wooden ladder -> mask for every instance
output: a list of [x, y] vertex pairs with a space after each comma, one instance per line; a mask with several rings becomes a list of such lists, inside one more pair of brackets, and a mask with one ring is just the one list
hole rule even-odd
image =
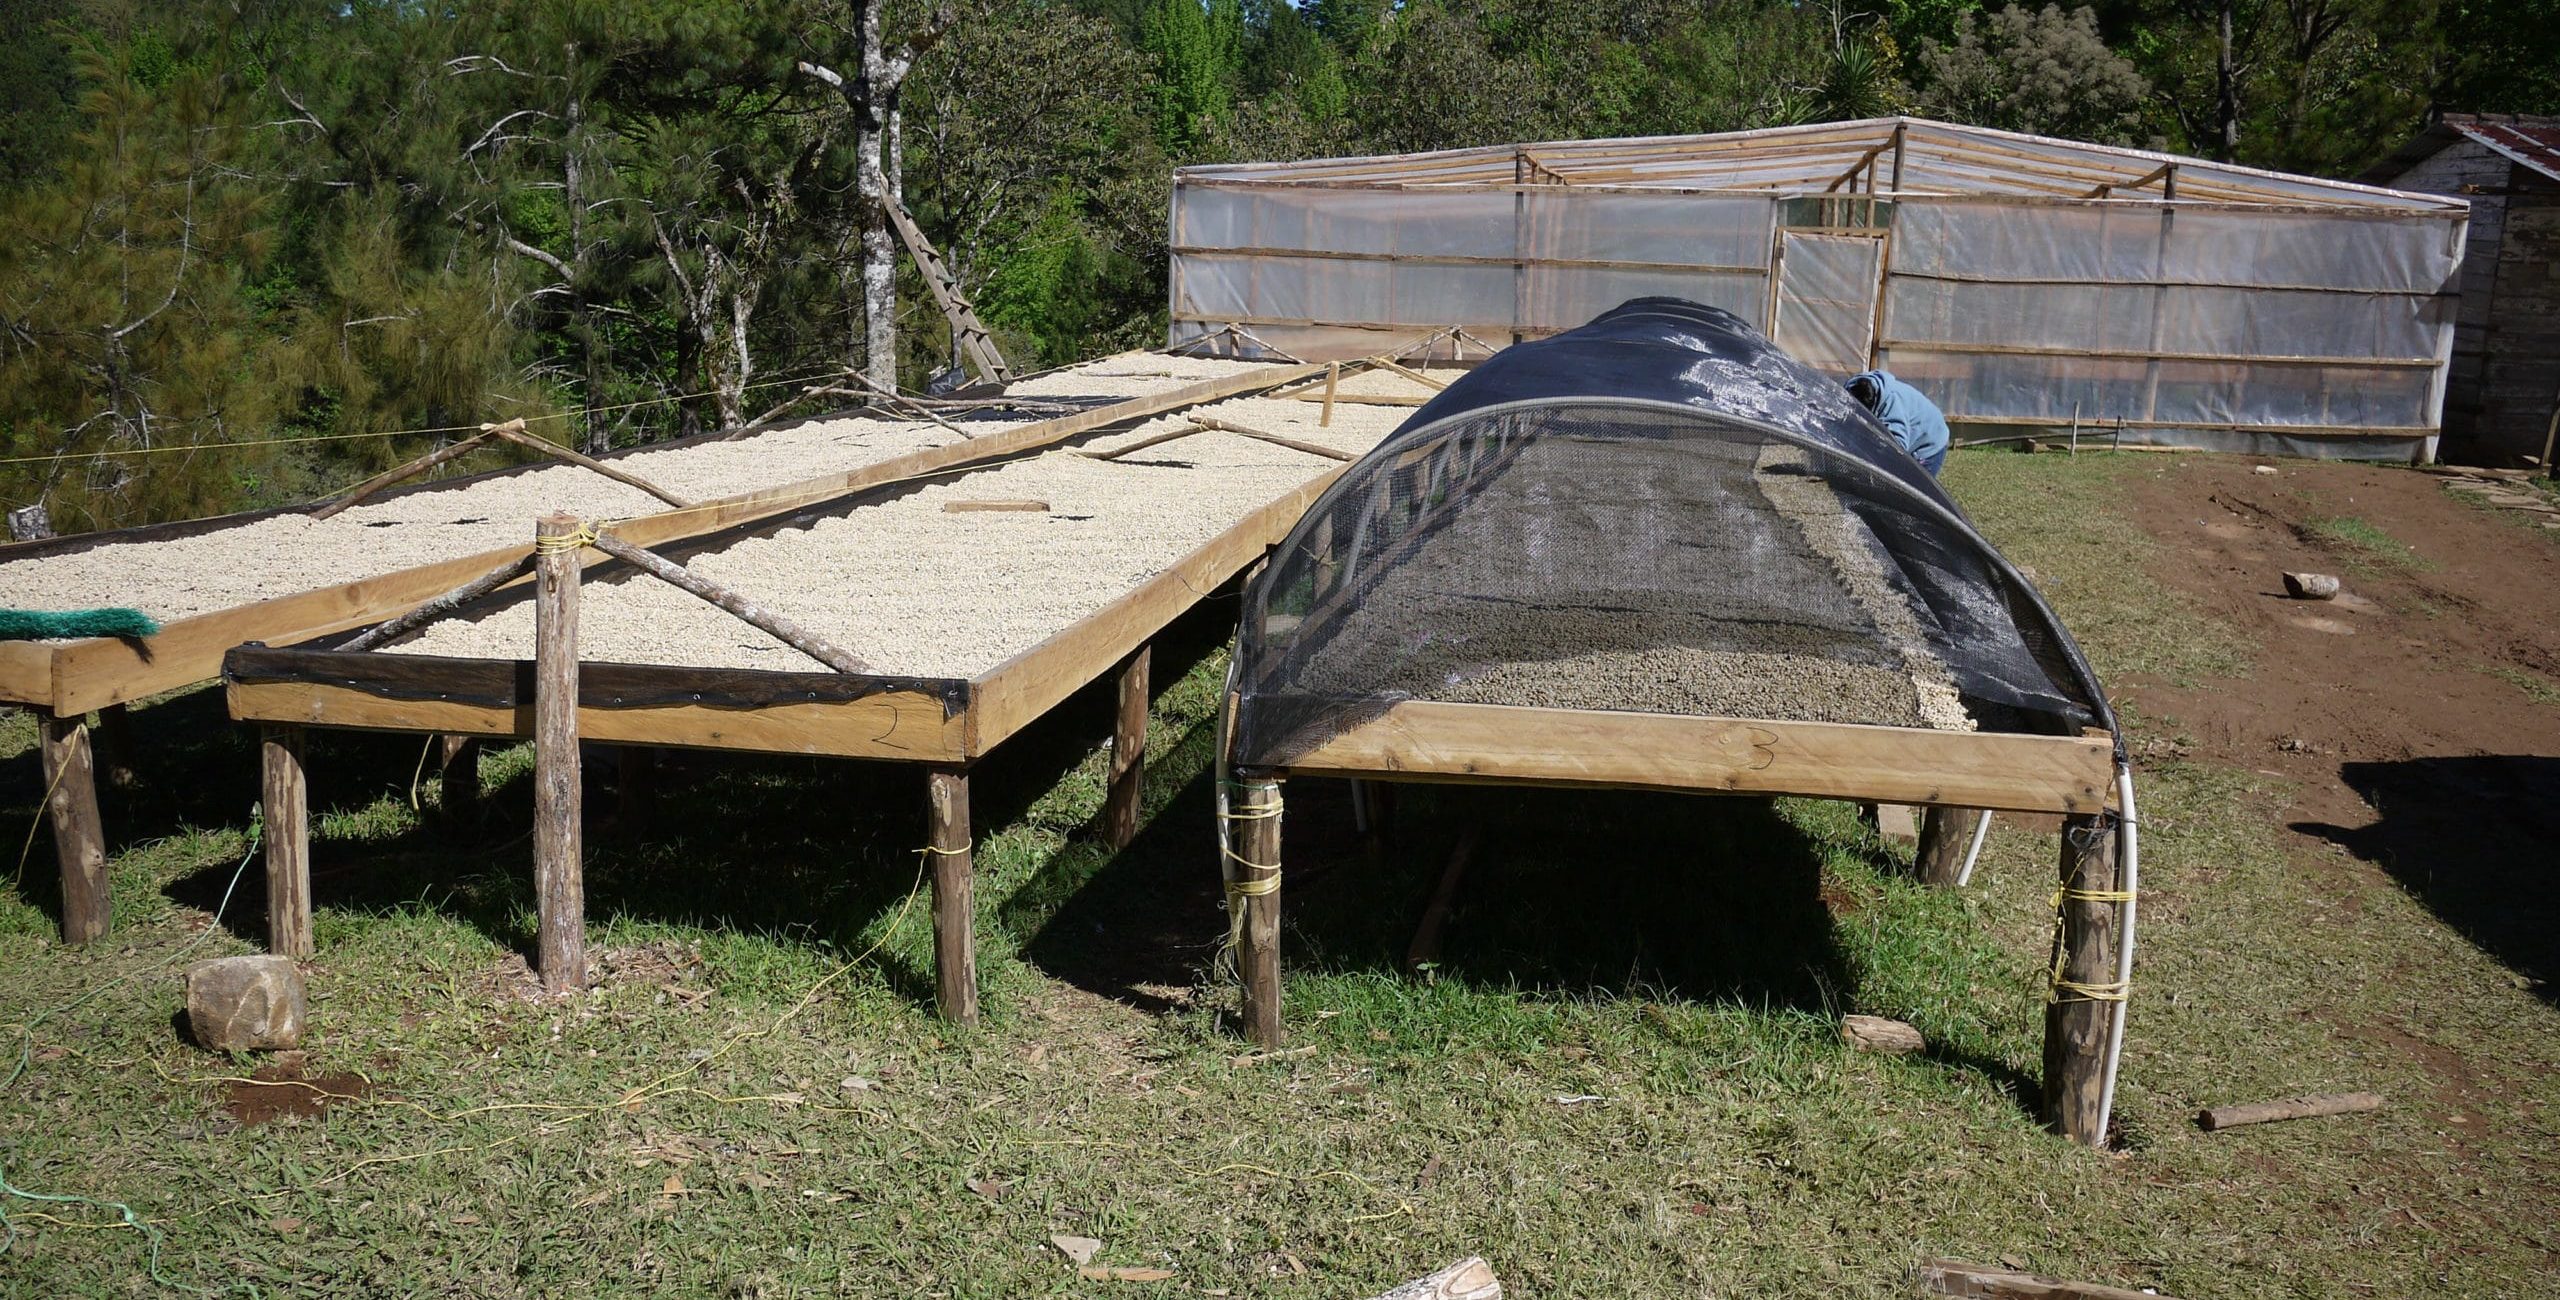
[[985, 381], [997, 384], [1010, 383], [1014, 375], [940, 256], [894, 194], [884, 194], [883, 201], [887, 215], [918, 267], [926, 283], [955, 332], [961, 354]]

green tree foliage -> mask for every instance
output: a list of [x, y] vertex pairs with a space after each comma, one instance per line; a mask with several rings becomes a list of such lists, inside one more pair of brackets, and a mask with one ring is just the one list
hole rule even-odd
[[[910, 267], [883, 294], [881, 234], [860, 191], [866, 145], [1019, 365], [1049, 365], [1162, 337], [1171, 168], [1194, 161], [1325, 156], [1601, 136], [1708, 132], [1916, 110], [2001, 127], [2229, 156], [2254, 164], [2351, 175], [2407, 136], [2431, 108], [2560, 112], [2560, 0], [2036, 0], [1891, 0], [1873, 7], [1758, 0], [540, 0], [9, 0], [0, 14], [0, 427], [0, 506], [43, 500], [63, 528], [129, 523], [313, 497], [451, 436], [433, 430], [519, 415], [584, 416], [551, 428], [619, 446], [752, 419], [817, 372], [873, 363], [869, 304], [892, 301], [896, 372], [913, 384], [951, 364], [950, 337]], [[885, 100], [817, 77], [912, 54], [913, 73]]]
[[1918, 60], [1926, 78], [1919, 105], [1929, 114], [1991, 127], [2113, 144], [2135, 144], [2151, 89], [2132, 62], [2106, 47], [2092, 10], [2015, 4], [1958, 17], [1951, 42], [1926, 41]]

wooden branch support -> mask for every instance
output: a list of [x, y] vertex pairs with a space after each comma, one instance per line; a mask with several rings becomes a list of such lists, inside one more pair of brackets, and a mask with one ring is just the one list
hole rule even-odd
[[1382, 358], [1376, 363], [1381, 367], [1434, 390], [1446, 390], [1448, 383], [1411, 368], [1405, 366], [1395, 361]]
[[1234, 861], [1229, 862], [1228, 905], [1243, 912], [1235, 961], [1243, 984], [1243, 1017], [1249, 1039], [1260, 1048], [1274, 1051], [1284, 1045], [1279, 958], [1282, 842], [1282, 781], [1269, 773], [1239, 770], [1229, 796]]
[[[342, 495], [312, 509], [307, 516], [314, 520], [325, 520], [357, 504], [386, 487], [428, 471], [480, 448], [494, 436], [493, 431], [485, 425], [482, 432], [454, 442], [366, 480]], [[520, 429], [523, 422], [517, 420], [509, 422]]]
[[1461, 834], [1453, 848], [1446, 866], [1425, 909], [1406, 956], [1405, 969], [1409, 975], [1426, 964], [1437, 962], [1441, 951], [1441, 936], [1458, 888], [1480, 842], [1480, 828], [1471, 823]]
[[1479, 1256], [1470, 1256], [1429, 1275], [1406, 1282], [1376, 1296], [1372, 1300], [1501, 1300], [1503, 1292], [1498, 1279], [1487, 1262]]
[[2351, 1092], [2340, 1094], [2316, 1095], [2272, 1101], [2206, 1108], [2198, 1112], [2197, 1123], [2207, 1132], [2254, 1124], [2376, 1111], [2385, 1105], [2384, 1097], [2372, 1092]]
[[131, 722], [128, 707], [121, 702], [100, 707], [93, 733], [94, 760], [108, 786], [120, 790], [132, 787], [137, 779], [132, 760], [133, 750]]
[[578, 722], [580, 553], [574, 541], [587, 532], [576, 517], [555, 514], [536, 521], [536, 572], [534, 744], [536, 749], [534, 846], [537, 917], [537, 965], [546, 993], [582, 989], [586, 982], [582, 849], [582, 770]]
[[1205, 416], [1192, 416], [1190, 421], [1199, 427], [1242, 436], [1304, 453], [1344, 462], [1356, 460], [1358, 456], [1349, 452], [1261, 430], [1232, 422]]
[[1142, 644], [1123, 666], [1118, 676], [1115, 723], [1110, 753], [1106, 800], [1103, 812], [1104, 840], [1114, 851], [1129, 847], [1138, 832], [1143, 800], [1144, 763], [1150, 694], [1151, 647]]
[[964, 440], [973, 439], [976, 435], [965, 430], [930, 407], [906, 395], [879, 385], [858, 371], [848, 368], [844, 376], [863, 390], [895, 407], [906, 409], [958, 435]]
[[260, 804], [268, 895], [268, 947], [274, 955], [301, 960], [314, 955], [309, 846], [308, 802], [304, 760], [305, 728], [292, 724], [270, 724], [261, 728], [262, 783]]
[[1047, 512], [1052, 508], [1047, 501], [1027, 500], [960, 500], [943, 502], [942, 509], [944, 513], [1019, 512]]
[[[1332, 404], [1401, 407], [1417, 407], [1427, 404], [1430, 398], [1414, 394], [1388, 394], [1344, 393], [1335, 398], [1303, 393], [1289, 400], [1304, 402], [1325, 402], [1329, 408]], [[1329, 427], [1329, 415], [1320, 417], [1320, 424]]]
[[505, 424], [488, 427], [488, 433], [551, 457], [592, 471], [646, 493], [670, 505], [680, 509], [692, 507], [695, 502], [676, 495], [645, 480], [570, 448], [541, 439], [524, 432], [522, 420], [512, 420]]
[[974, 1025], [979, 1019], [978, 992], [974, 953], [973, 849], [971, 839], [968, 775], [964, 769], [937, 767], [928, 770], [928, 853], [932, 860], [932, 900], [937, 1008], [943, 1018], [961, 1025]]
[[477, 577], [398, 616], [366, 630], [336, 648], [347, 651], [365, 651], [387, 643], [416, 628], [445, 617], [461, 607], [523, 576], [534, 567], [534, 557], [529, 553], [508, 560]]
[[105, 936], [111, 927], [111, 894], [105, 857], [103, 827], [96, 791], [94, 757], [84, 716], [46, 713], [39, 717], [42, 774], [47, 784], [46, 809], [56, 849], [61, 881], [61, 932], [64, 943], [85, 943]]
[[481, 813], [481, 788], [478, 765], [481, 748], [480, 739], [468, 735], [448, 734], [440, 737], [439, 787], [439, 818], [448, 831], [460, 832], [477, 825]]
[[793, 620], [687, 568], [604, 532], [595, 535], [591, 544], [600, 551], [705, 600], [836, 671], [858, 675], [870, 672], [868, 664], [840, 647], [802, 628]]
[[1329, 365], [1326, 374], [1322, 400], [1322, 409], [1319, 422], [1320, 427], [1330, 427], [1341, 374], [1341, 365], [1337, 362]]
[[1977, 810], [1932, 805], [1923, 811], [1915, 857], [1915, 874], [1923, 884], [1951, 888], [1959, 884], [1970, 846], [1972, 829], [1982, 814]]
[[2046, 1008], [2044, 1055], [2044, 1112], [2046, 1120], [2069, 1141], [2090, 1146], [2105, 1146], [2101, 1108], [2109, 1031], [2114, 1010], [2125, 991], [2116, 985], [2117, 905], [2101, 896], [2120, 889], [2114, 820], [2108, 814], [2065, 816], [2061, 838], [2060, 869], [2061, 898], [2056, 939], [2058, 981]]
[[1924, 1262], [1917, 1271], [1918, 1289], [1925, 1295], [1969, 1298], [1973, 1300], [2173, 1300], [2155, 1292], [2139, 1291], [2091, 1283], [2068, 1282], [2017, 1271], [1973, 1265], [1952, 1260], [1941, 1259]]
[[1118, 460], [1136, 452], [1168, 442], [1194, 436], [1207, 430], [1205, 426], [1192, 422], [1168, 431], [1150, 435], [1130, 443], [1103, 450], [1081, 450], [1077, 455], [1100, 460]]

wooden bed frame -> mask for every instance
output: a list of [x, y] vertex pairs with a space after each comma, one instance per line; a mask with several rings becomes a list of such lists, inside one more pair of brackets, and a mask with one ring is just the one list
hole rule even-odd
[[[1165, 571], [1107, 606], [973, 678], [921, 678], [582, 663], [578, 667], [576, 733], [584, 738], [638, 746], [803, 754], [915, 763], [928, 769], [938, 1007], [944, 1016], [966, 1024], [977, 1018], [967, 773], [974, 762], [1116, 667], [1119, 692], [1103, 826], [1116, 846], [1137, 832], [1152, 637], [1266, 553], [1340, 472], [1336, 469], [1268, 503]], [[227, 656], [223, 676], [232, 717], [263, 723], [271, 950], [298, 957], [311, 952], [308, 838], [300, 735], [311, 727], [515, 739], [536, 735], [534, 662], [243, 646]], [[583, 926], [583, 918], [541, 890], [542, 931]]]
[[1953, 872], [1929, 866], [1961, 860], [1965, 809], [2057, 814], [2063, 818], [2057, 996], [2047, 1007], [2044, 1105], [2049, 1121], [2074, 1142], [2103, 1145], [2111, 1024], [2123, 991], [2116, 981], [2117, 767], [2114, 739], [2104, 730], [2057, 736], [1404, 700], [1290, 754], [1282, 765], [1237, 768], [1223, 808], [1228, 904], [1237, 914], [1237, 959], [1247, 1034], [1264, 1050], [1283, 1045], [1279, 955], [1284, 781], [1295, 775], [1386, 781], [1613, 788], [1765, 796], [1786, 795], [1925, 806], [1919, 867], [1925, 880], [1953, 884]]
[[[243, 644], [291, 645], [392, 618], [532, 549], [530, 532], [520, 544], [173, 621], [150, 638], [90, 638], [60, 643], [0, 642], [0, 704], [21, 704], [39, 715], [47, 810], [62, 874], [64, 941], [81, 943], [107, 934], [111, 916], [104, 835], [86, 715], [99, 710], [110, 733], [119, 729], [125, 703], [219, 677], [226, 653]], [[1323, 375], [1323, 365], [1276, 365], [1031, 423], [828, 475], [788, 483], [617, 523], [615, 535], [644, 548], [705, 536], [929, 473], [1016, 456], [1118, 425]], [[69, 545], [134, 542], [199, 534], [223, 520], [154, 526], [0, 550], [0, 561]], [[137, 574], [137, 598], [147, 605], [147, 572]]]

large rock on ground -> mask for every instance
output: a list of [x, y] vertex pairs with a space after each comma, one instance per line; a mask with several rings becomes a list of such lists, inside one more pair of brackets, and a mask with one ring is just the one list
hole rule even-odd
[[194, 964], [186, 973], [187, 1017], [196, 1043], [210, 1050], [233, 1051], [293, 1048], [300, 1042], [308, 1007], [302, 975], [293, 960], [281, 956], [251, 955], [214, 959]]

